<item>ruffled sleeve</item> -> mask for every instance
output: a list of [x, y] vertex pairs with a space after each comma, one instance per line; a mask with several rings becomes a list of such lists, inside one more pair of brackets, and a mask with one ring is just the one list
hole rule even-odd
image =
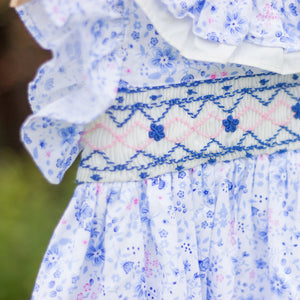
[[65, 0], [34, 0], [17, 8], [19, 15], [32, 35], [42, 47], [51, 50], [53, 58], [40, 67], [35, 78], [29, 85], [28, 94], [33, 113], [24, 123], [21, 130], [21, 139], [46, 178], [52, 183], [59, 183], [65, 172], [80, 152], [79, 142], [81, 133], [85, 125], [99, 116], [111, 103], [115, 99], [122, 65], [122, 58], [119, 51], [124, 38], [123, 1], [115, 0], [110, 1], [100, 0], [71, 1]]
[[295, 73], [300, 72], [300, 2], [291, 0], [277, 1], [255, 0], [235, 0], [231, 1], [223, 0], [155, 0], [151, 1], [145, 0], [136, 0], [155, 26], [157, 30], [165, 39], [169, 43], [180, 51], [182, 55], [190, 59], [222, 63], [232, 63], [248, 65], [283, 74]]

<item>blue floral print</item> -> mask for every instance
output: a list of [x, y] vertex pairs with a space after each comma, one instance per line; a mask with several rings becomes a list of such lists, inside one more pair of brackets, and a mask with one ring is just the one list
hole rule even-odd
[[[297, 212], [297, 204], [300, 152], [293, 151], [279, 154], [263, 155], [254, 158], [240, 159], [228, 162], [201, 165], [196, 168], [169, 174], [139, 182], [99, 184], [95, 183], [82, 184], [77, 187], [74, 195], [54, 234], [44, 258], [33, 293], [33, 299], [51, 299], [50, 293], [56, 292], [57, 299], [85, 299], [94, 295], [95, 299], [115, 299], [121, 295], [123, 299], [204, 299], [224, 298], [243, 299], [297, 299], [300, 276], [298, 269], [300, 260], [299, 247], [300, 227], [294, 222]], [[85, 220], [94, 229], [89, 231], [74, 220], [78, 214], [79, 203], [83, 203], [90, 208]], [[272, 178], [281, 178], [281, 173], [288, 174], [282, 178], [282, 185]], [[185, 205], [186, 213], [177, 209]], [[290, 214], [283, 214], [284, 210], [288, 210]]]
[[[298, 1], [285, 0], [283, 1], [276, 0], [268, 1], [226, 1], [208, 0], [204, 1], [160, 0], [174, 17], [181, 19], [185, 17], [190, 18], [193, 23], [193, 34], [202, 38], [219, 43], [223, 43], [233, 45], [237, 45], [244, 41], [248, 41], [253, 43], [270, 47], [280, 47], [292, 51], [299, 51], [300, 47], [298, 30], [300, 6]], [[210, 31], [212, 27], [215, 31]]]
[[[37, 0], [20, 7], [18, 11], [25, 24], [39, 43], [45, 48], [50, 49], [53, 53], [53, 59], [40, 67], [35, 78], [29, 86], [29, 100], [34, 113], [23, 125], [21, 135], [25, 145], [46, 178], [53, 183], [59, 183], [67, 169], [75, 159], [81, 150], [79, 145], [80, 135], [86, 125], [106, 110], [114, 101], [118, 87], [138, 87], [189, 82], [204, 79], [215, 79], [250, 74], [259, 74], [265, 71], [256, 68], [233, 64], [218, 64], [189, 60], [183, 57], [178, 50], [170, 46], [159, 34], [141, 9], [132, 0], [125, 2], [118, 0], [102, 0], [98, 3], [93, 0], [84, 1], [84, 5], [75, 0], [72, 4], [65, 4], [64, 0], [46, 1]], [[199, 9], [206, 6], [203, 1], [199, 1], [191, 11], [199, 13]], [[208, 39], [213, 40], [219, 40], [217, 32], [208, 32]], [[101, 17], [101, 12], [106, 12], [105, 17]], [[37, 14], [38, 9], [41, 13]]]
[[163, 70], [167, 68], [171, 68], [176, 58], [172, 52], [171, 48], [166, 49], [162, 50], [159, 49], [156, 54], [152, 61], [152, 62], [154, 66], [158, 66]]
[[229, 30], [230, 34], [234, 35], [234, 34], [238, 33], [242, 33], [245, 31], [244, 28], [243, 28], [246, 22], [245, 20], [240, 17], [238, 13], [232, 13], [234, 14], [229, 13], [226, 18], [225, 24], [224, 25], [225, 29]]
[[98, 245], [94, 245], [95, 243], [95, 242], [92, 238], [90, 245], [87, 250], [86, 257], [89, 261], [90, 259], [94, 265], [100, 265], [104, 262], [105, 256], [105, 251], [103, 243], [101, 241]]
[[91, 30], [91, 31], [95, 38], [97, 38], [101, 36], [101, 29], [103, 26], [103, 22], [101, 19], [97, 21], [92, 25]]
[[[58, 224], [44, 256], [32, 295], [32, 300], [49, 299], [65, 300], [102, 299], [168, 299], [172, 300], [195, 299], [249, 299], [258, 300], [298, 299], [300, 289], [300, 269], [298, 209], [300, 151], [287, 152], [243, 158], [224, 162], [214, 161], [186, 170], [179, 164], [176, 172], [145, 180], [148, 174], [142, 171], [139, 182], [83, 183], [77, 187], [69, 205]], [[262, 70], [242, 65], [213, 63], [191, 60], [183, 57], [180, 52], [165, 41], [142, 10], [134, 1], [106, 0], [67, 1], [63, 0], [34, 0], [18, 8], [19, 15], [41, 46], [54, 52], [52, 60], [41, 66], [29, 87], [29, 99], [33, 112], [23, 125], [21, 135], [24, 143], [46, 177], [51, 183], [58, 183], [81, 150], [81, 138], [86, 126], [106, 111], [116, 98], [118, 89], [133, 87], [141, 88], [184, 83], [193, 85], [194, 81], [219, 79], [266, 73]], [[158, 0], [177, 18], [193, 21], [193, 34], [214, 43], [237, 45], [244, 41], [268, 47], [278, 47], [291, 52], [299, 50], [299, 0], [271, 1]], [[152, 118], [146, 140], [157, 146], [167, 130]], [[239, 119], [226, 112], [223, 123], [229, 139], [233, 132], [238, 133]], [[149, 101], [158, 105], [164, 100], [161, 95], [152, 95]], [[288, 108], [294, 112], [295, 123], [299, 117], [299, 108], [297, 104]], [[190, 88], [186, 101], [192, 101], [196, 96]], [[228, 85], [223, 87], [230, 96], [232, 87]], [[125, 100], [118, 97], [115, 105]], [[293, 80], [298, 80], [298, 74], [293, 74]], [[123, 166], [119, 164], [115, 171], [121, 170]]]

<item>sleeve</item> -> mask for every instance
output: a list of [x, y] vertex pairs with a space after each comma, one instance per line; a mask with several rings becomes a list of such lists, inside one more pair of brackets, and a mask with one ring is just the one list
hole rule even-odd
[[179, 50], [182, 55], [189, 59], [221, 63], [233, 63], [247, 65], [282, 74], [300, 73], [300, 24], [299, 20], [300, 10], [300, 1], [284, 1], [246, 0], [242, 1], [196, 0], [136, 0], [147, 15], [162, 37], [170, 44]]
[[123, 1], [87, 0], [83, 1], [75, 0], [34, 0], [17, 8], [18, 14], [32, 35], [41, 46], [52, 51], [52, 59], [40, 67], [34, 79], [29, 85], [28, 96], [33, 112], [24, 123], [21, 129], [21, 138], [32, 157], [48, 181], [55, 184], [60, 182], [65, 172], [75, 159], [80, 151], [79, 140], [84, 126], [95, 119], [109, 107], [116, 95], [122, 64], [122, 59], [119, 55], [124, 36], [125, 26], [123, 20]]

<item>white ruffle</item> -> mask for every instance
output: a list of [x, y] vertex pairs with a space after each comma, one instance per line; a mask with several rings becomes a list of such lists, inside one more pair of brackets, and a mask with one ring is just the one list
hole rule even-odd
[[[17, 9], [20, 16], [34, 38], [39, 42], [41, 46], [52, 51], [53, 58], [41, 67], [29, 87], [29, 98], [34, 114], [27, 119], [22, 128], [21, 134], [27, 148], [46, 178], [53, 183], [59, 183], [66, 168], [62, 169], [57, 167], [61, 161], [74, 161], [79, 151], [78, 143], [83, 126], [98, 117], [111, 103], [115, 99], [121, 70], [122, 60], [119, 56], [118, 48], [123, 44], [125, 24], [121, 22], [123, 10], [123, 4], [119, 1], [109, 5], [103, 0], [72, 1], [60, 0], [35, 0], [21, 6]], [[115, 34], [112, 38], [111, 34], [112, 30]], [[63, 148], [68, 144], [68, 150]], [[40, 143], [40, 147], [35, 146]]]
[[[245, 33], [242, 38], [239, 36], [234, 40], [229, 40], [229, 44], [222, 41], [217, 42], [207, 39], [201, 32], [196, 31], [195, 24], [201, 27], [200, 20], [195, 20], [195, 16], [190, 14], [180, 15], [176, 9], [170, 9], [171, 6], [165, 6], [166, 1], [156, 0], [151, 1], [145, 0], [135, 0], [147, 15], [162, 37], [170, 44], [179, 50], [182, 55], [189, 59], [221, 63], [231, 63], [242, 64], [252, 66], [282, 74], [288, 74], [300, 72], [300, 50], [299, 35], [295, 27], [295, 37], [293, 41], [284, 46], [275, 43], [273, 44], [269, 41], [261, 42], [258, 37], [254, 40], [249, 27], [256, 28], [260, 24], [248, 24], [248, 30], [249, 36]], [[214, 31], [213, 26], [209, 24], [207, 27]], [[248, 6], [249, 14], [255, 16]], [[222, 28], [217, 28], [221, 35]], [[292, 40], [289, 36], [287, 39]]]

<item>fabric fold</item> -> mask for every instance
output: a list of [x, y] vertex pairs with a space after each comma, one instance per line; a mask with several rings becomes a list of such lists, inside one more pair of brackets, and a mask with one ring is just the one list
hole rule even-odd
[[123, 299], [190, 299], [194, 298], [205, 299], [216, 297], [235, 298], [246, 295], [255, 299], [268, 299], [297, 298], [299, 291], [299, 246], [300, 228], [296, 224], [299, 202], [298, 184], [300, 157], [299, 151], [291, 151], [279, 154], [263, 155], [253, 158], [241, 159], [213, 164], [203, 164], [193, 169], [168, 174], [140, 182], [98, 184], [94, 183], [81, 184], [77, 188], [69, 206], [59, 224], [49, 245], [38, 276], [33, 299], [52, 299], [54, 294], [58, 298], [63, 295], [62, 299], [109, 299], [119, 297]]
[[293, 3], [287, 4], [280, 1], [272, 1], [272, 4], [267, 1], [229, 1], [197, 1], [155, 0], [150, 2], [146, 0], [137, 0], [137, 2], [144, 11], [163, 38], [171, 45], [178, 49], [182, 55], [189, 59], [221, 63], [234, 63], [252, 66], [282, 74], [296, 73], [300, 71], [300, 41], [298, 17], [299, 4]]
[[[52, 51], [53, 58], [39, 69], [35, 78], [29, 86], [28, 95], [34, 114], [27, 119], [21, 131], [21, 137], [25, 142], [26, 147], [47, 179], [52, 183], [59, 183], [67, 167], [61, 170], [59, 161], [68, 161], [68, 167], [73, 162], [80, 150], [78, 143], [83, 126], [96, 118], [107, 109], [115, 98], [121, 73], [122, 61], [119, 49], [124, 39], [125, 22], [122, 20], [124, 7], [123, 2], [115, 1], [114, 5], [109, 4], [105, 1], [88, 0], [83, 3], [79, 1], [61, 1], [35, 0], [17, 8], [19, 15], [32, 35], [41, 46]], [[68, 138], [69, 148], [63, 149], [65, 134], [71, 135], [72, 139]], [[48, 125], [43, 122], [46, 118], [53, 128], [49, 129]], [[33, 144], [40, 144], [40, 147], [29, 147]]]

